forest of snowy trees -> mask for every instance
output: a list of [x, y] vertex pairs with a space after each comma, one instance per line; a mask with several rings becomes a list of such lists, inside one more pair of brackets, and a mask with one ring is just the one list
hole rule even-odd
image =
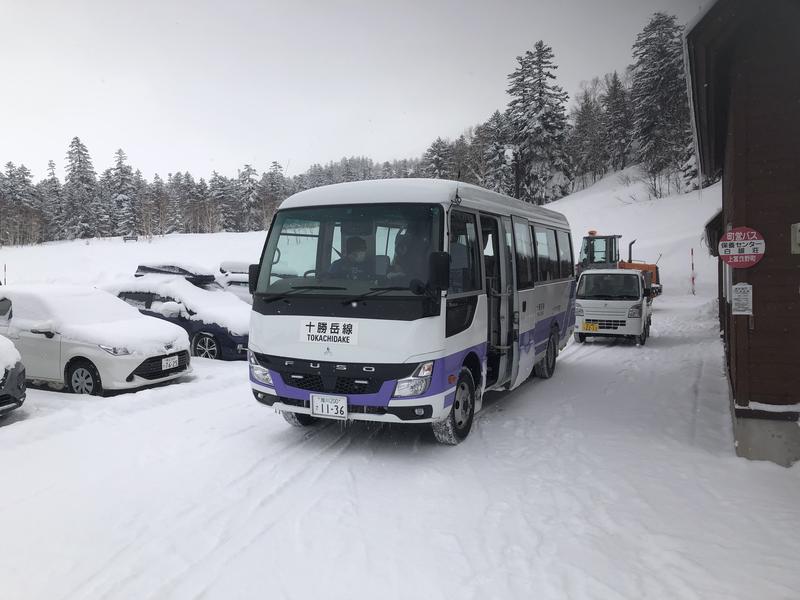
[[368, 179], [419, 177], [457, 179], [542, 205], [590, 184], [603, 175], [638, 163], [654, 197], [697, 186], [698, 176], [693, 154], [683, 57], [682, 28], [672, 16], [657, 12], [633, 43], [633, 64], [624, 72], [607, 74], [585, 83], [568, 111], [568, 95], [555, 82], [556, 60], [551, 48], [541, 40], [516, 60], [518, 65], [508, 77], [509, 105], [502, 111], [498, 110], [483, 123], [470, 128], [455, 140], [436, 138], [422, 157], [378, 163], [366, 157], [350, 157], [324, 165], [314, 164], [306, 172], [289, 177], [275, 161], [262, 173], [251, 165], [244, 165], [234, 179], [215, 172], [206, 180], [181, 171], [147, 181], [120, 149], [115, 153], [113, 166], [97, 176], [88, 150], [77, 136], [71, 142], [67, 152], [64, 182], [58, 179], [51, 159], [46, 178], [35, 184], [28, 168], [8, 162], [0, 176], [0, 244], [26, 244], [52, 240], [133, 234], [147, 236], [178, 232], [186, 233], [266, 229], [278, 204], [291, 193], [327, 184]]

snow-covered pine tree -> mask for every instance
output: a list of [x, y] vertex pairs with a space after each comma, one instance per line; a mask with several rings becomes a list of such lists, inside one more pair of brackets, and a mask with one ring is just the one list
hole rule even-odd
[[165, 233], [178, 233], [184, 231], [184, 217], [185, 211], [182, 203], [183, 199], [182, 181], [183, 177], [181, 171], [174, 174], [168, 174], [167, 180], [165, 186], [165, 190], [167, 198], [166, 205], [166, 212]]
[[108, 185], [114, 209], [113, 225], [115, 235], [121, 236], [137, 234], [138, 229], [137, 219], [139, 208], [136, 204], [136, 195], [132, 167], [126, 163], [127, 157], [122, 149], [118, 149], [115, 153], [114, 165], [110, 170]]
[[222, 230], [227, 231], [239, 231], [239, 224], [241, 215], [237, 213], [235, 199], [230, 181], [229, 179], [214, 171], [209, 182], [209, 198], [211, 207], [219, 216], [219, 225]]
[[68, 150], [65, 182], [63, 190], [64, 197], [66, 237], [70, 239], [91, 237], [97, 235], [98, 224], [102, 225], [109, 220], [104, 208], [100, 203], [97, 186], [97, 177], [87, 148], [76, 135], [71, 141]]
[[152, 233], [155, 235], [163, 235], [168, 231], [169, 215], [169, 199], [164, 182], [160, 176], [156, 173], [149, 187], [149, 195], [152, 208]]
[[511, 136], [514, 146], [515, 195], [523, 200], [543, 204], [563, 196], [569, 190], [571, 174], [566, 148], [566, 138], [568, 126], [565, 107], [568, 97], [561, 87], [554, 83], [556, 66], [552, 49], [541, 40], [535, 43], [533, 52], [528, 51], [522, 56], [517, 57], [518, 67], [509, 76], [510, 83], [507, 91], [512, 98], [508, 108]]
[[602, 130], [602, 142], [609, 168], [613, 171], [618, 171], [628, 166], [633, 142], [633, 112], [629, 90], [626, 89], [617, 72], [615, 71], [611, 75], [606, 77], [605, 92], [600, 99], [603, 107]]
[[437, 138], [426, 151], [423, 157], [423, 171], [427, 177], [438, 179], [451, 179], [456, 177], [452, 171], [453, 165], [453, 148], [451, 144], [440, 137]]
[[514, 194], [514, 186], [513, 169], [510, 157], [510, 142], [506, 118], [500, 111], [496, 111], [481, 128], [481, 136], [486, 140], [482, 158], [485, 162], [485, 173], [482, 185], [489, 189], [499, 193], [508, 194]]
[[273, 160], [268, 171], [264, 173], [259, 183], [258, 192], [259, 221], [257, 225], [257, 229], [267, 229], [272, 221], [273, 216], [283, 199], [287, 198], [288, 192], [288, 185], [281, 165], [277, 162]]
[[689, 110], [683, 58], [682, 28], [673, 16], [658, 12], [654, 14], [650, 21], [638, 36], [633, 46], [633, 78], [631, 91], [634, 111], [634, 135], [639, 148], [638, 159], [645, 168], [653, 195], [660, 196], [672, 188], [672, 182], [679, 183], [686, 150], [691, 141], [689, 134]]
[[235, 185], [235, 192], [236, 200], [244, 216], [242, 220], [242, 228], [245, 230], [255, 230], [261, 228], [261, 221], [258, 208], [258, 184], [259, 182], [256, 169], [251, 164], [246, 164], [243, 169], [239, 170], [237, 179]]
[[41, 181], [38, 185], [38, 192], [41, 199], [43, 216], [45, 227], [44, 240], [53, 240], [64, 239], [64, 216], [62, 204], [62, 185], [55, 172], [55, 163], [51, 159], [48, 163], [47, 178]]
[[584, 86], [579, 98], [577, 106], [573, 108], [572, 115], [573, 126], [570, 131], [568, 144], [572, 163], [576, 177], [581, 179], [581, 188], [594, 182], [604, 174], [607, 160], [602, 136], [603, 111], [599, 98], [599, 80], [595, 80]]

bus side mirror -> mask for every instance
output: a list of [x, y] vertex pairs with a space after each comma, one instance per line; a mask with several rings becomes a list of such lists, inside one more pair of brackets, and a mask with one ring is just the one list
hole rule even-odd
[[446, 252], [432, 252], [429, 257], [429, 284], [431, 288], [438, 290], [445, 290], [449, 287], [450, 281], [450, 255]]
[[251, 295], [255, 293], [260, 272], [260, 264], [250, 264], [248, 270], [248, 279], [249, 291]]

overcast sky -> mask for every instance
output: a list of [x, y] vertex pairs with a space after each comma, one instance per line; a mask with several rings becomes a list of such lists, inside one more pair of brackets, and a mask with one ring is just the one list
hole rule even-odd
[[246, 162], [263, 171], [276, 159], [290, 175], [303, 171], [311, 164], [364, 154], [378, 161], [419, 156], [436, 136], [453, 138], [507, 104], [506, 77], [515, 67], [515, 58], [541, 39], [554, 48], [560, 83], [573, 98], [582, 81], [625, 66], [631, 61], [631, 44], [654, 10], [675, 14], [682, 23], [695, 17], [703, 0], [565, 0], [359, 1], [129, 0], [80, 1], [0, 0], [0, 162], [25, 163], [38, 179], [45, 175], [47, 161], [53, 158], [62, 174], [68, 142], [77, 134], [88, 147], [98, 173], [112, 164], [114, 150], [121, 147], [149, 180], [154, 174], [188, 170], [196, 177], [208, 177], [214, 169], [231, 177]]

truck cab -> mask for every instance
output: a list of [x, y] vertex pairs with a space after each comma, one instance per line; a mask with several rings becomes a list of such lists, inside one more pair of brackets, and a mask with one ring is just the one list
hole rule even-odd
[[652, 292], [642, 271], [631, 269], [595, 269], [583, 271], [577, 283], [575, 341], [582, 344], [589, 337], [622, 337], [633, 341], [639, 345], [644, 345], [649, 335], [652, 316]]

